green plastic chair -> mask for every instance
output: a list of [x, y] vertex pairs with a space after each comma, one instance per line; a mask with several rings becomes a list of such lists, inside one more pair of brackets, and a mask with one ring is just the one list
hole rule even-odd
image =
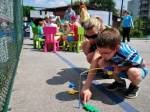
[[38, 33], [36, 43], [38, 49], [41, 49], [42, 47], [43, 42], [44, 44], [45, 39], [41, 37], [43, 37], [43, 27], [42, 26], [38, 26]]
[[78, 40], [74, 41], [71, 42], [69, 48], [70, 53], [72, 51], [76, 51], [78, 54], [80, 52], [80, 48], [82, 41], [83, 43], [84, 35], [85, 31], [83, 27], [78, 27], [77, 32], [78, 36]]
[[37, 48], [36, 43], [36, 41], [39, 39], [37, 37], [38, 33], [38, 29], [35, 25], [33, 28], [32, 26], [33, 38], [33, 47], [36, 48]]
[[84, 37], [85, 31], [83, 27], [78, 27], [78, 37], [77, 46], [77, 50], [78, 54], [80, 51], [80, 47], [84, 39]]
[[36, 27], [32, 27], [33, 35], [33, 45], [35, 49], [38, 48], [36, 49], [41, 49], [42, 47], [42, 43], [46, 40], [44, 39], [39, 37], [39, 32], [40, 34], [39, 29], [39, 28], [35, 26]]

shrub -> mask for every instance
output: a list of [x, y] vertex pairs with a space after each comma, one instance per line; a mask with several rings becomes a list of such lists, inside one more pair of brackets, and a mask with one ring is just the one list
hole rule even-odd
[[143, 37], [143, 32], [139, 30], [135, 29], [132, 29], [130, 33], [130, 37], [137, 38], [143, 38], [144, 36]]

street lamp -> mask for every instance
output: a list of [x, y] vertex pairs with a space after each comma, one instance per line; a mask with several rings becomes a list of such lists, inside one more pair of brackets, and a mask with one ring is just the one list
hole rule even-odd
[[71, 7], [73, 5], [73, 1], [71, 0]]
[[120, 14], [120, 18], [122, 16], [123, 6], [123, 4], [124, 0], [122, 0], [121, 5]]

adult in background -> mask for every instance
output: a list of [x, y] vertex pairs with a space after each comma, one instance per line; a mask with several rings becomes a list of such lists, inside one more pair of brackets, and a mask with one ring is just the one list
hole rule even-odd
[[83, 24], [83, 22], [87, 21], [90, 17], [90, 13], [89, 15], [86, 5], [85, 6], [84, 2], [81, 1], [80, 4], [79, 8], [80, 10], [80, 23]]
[[49, 17], [47, 15], [44, 19], [44, 26], [48, 26], [50, 24], [49, 21]]
[[71, 5], [68, 5], [68, 9], [65, 11], [64, 20], [70, 22], [71, 22], [71, 16], [76, 16], [76, 14], [74, 10], [73, 10]]
[[130, 42], [130, 32], [131, 28], [135, 27], [134, 26], [133, 23], [132, 16], [130, 16], [128, 11], [125, 10], [123, 13], [122, 20], [123, 36], [123, 41], [124, 43], [127, 36], [127, 42]]

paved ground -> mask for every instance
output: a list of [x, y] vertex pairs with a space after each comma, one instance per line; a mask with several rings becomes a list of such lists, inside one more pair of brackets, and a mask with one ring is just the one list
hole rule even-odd
[[[65, 52], [51, 53], [53, 52], [44, 53], [44, 52], [32, 49], [32, 41], [28, 39], [24, 39], [24, 45], [22, 51], [16, 76], [13, 88], [10, 104], [11, 109], [10, 112], [86, 112], [82, 109], [78, 109], [78, 95], [69, 95], [65, 92], [70, 89], [68, 87], [69, 82], [75, 82], [78, 86], [79, 74], [80, 72], [85, 70], [90, 66], [86, 61], [84, 56], [82, 52], [78, 54], [78, 53]], [[145, 80], [141, 84], [141, 89], [139, 97], [135, 99], [128, 100], [123, 98], [121, 94], [123, 92], [110, 93], [105, 90], [104, 86], [113, 81], [110, 79], [102, 79], [96, 80], [100, 85], [93, 85], [92, 89], [94, 94], [92, 100], [88, 103], [95, 106], [101, 110], [101, 112], [150, 112], [149, 104], [150, 102], [150, 86], [149, 88], [150, 82], [150, 76], [147, 76]], [[131, 40], [130, 44], [139, 50], [139, 51], [145, 59], [149, 69], [150, 69], [150, 40]]]

